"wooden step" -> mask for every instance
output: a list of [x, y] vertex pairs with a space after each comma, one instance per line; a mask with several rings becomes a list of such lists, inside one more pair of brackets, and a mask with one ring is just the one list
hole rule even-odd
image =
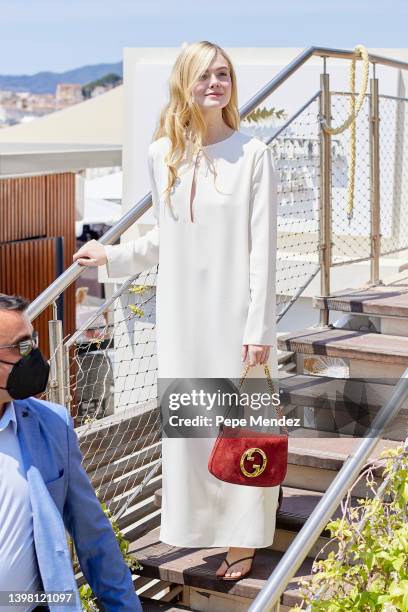
[[282, 351], [278, 350], [277, 352], [278, 364], [279, 366], [284, 364], [290, 362], [294, 354], [292, 351]]
[[[364, 380], [352, 379], [340, 379], [327, 376], [319, 376], [303, 374], [297, 374], [279, 379], [281, 405], [285, 407], [298, 406], [297, 416], [303, 418], [307, 406], [309, 418], [312, 414], [314, 422], [311, 426], [320, 431], [333, 432], [338, 430], [346, 434], [348, 430], [354, 435], [365, 435], [381, 407], [386, 403], [393, 393], [397, 379], [382, 380], [377, 382], [373, 379]], [[399, 441], [404, 441], [408, 430], [408, 398], [402, 406], [398, 415], [384, 433], [384, 438]]]
[[[284, 495], [282, 504], [277, 514], [275, 536], [272, 544], [269, 548], [276, 551], [285, 552], [296, 536], [320, 500], [323, 494], [322, 492], [310, 491], [288, 487], [283, 487]], [[310, 551], [309, 556], [314, 557], [325, 558], [332, 548], [329, 543], [329, 538], [330, 534], [327, 530], [323, 530], [321, 535], [315, 543]], [[155, 502], [158, 507], [161, 507], [162, 499], [162, 488], [155, 493]], [[340, 510], [337, 510], [333, 517], [341, 516]], [[323, 553], [319, 552], [325, 547]], [[356, 501], [352, 501], [357, 505]]]
[[148, 597], [139, 596], [140, 601], [142, 605], [143, 612], [176, 612], [180, 610], [191, 611], [191, 608], [180, 605], [177, 605], [147, 598]]
[[[238, 597], [234, 609], [244, 610], [264, 586], [268, 578], [282, 557], [283, 553], [264, 548], [258, 549], [253, 564], [253, 568], [250, 575], [242, 580], [229, 582], [218, 579], [214, 574], [227, 553], [228, 548], [209, 548], [205, 549], [189, 548], [180, 548], [163, 543], [159, 539], [159, 529], [150, 532], [136, 542], [131, 544], [130, 551], [142, 564], [144, 570], [139, 570], [140, 575], [159, 579], [188, 586], [193, 589], [195, 605], [191, 605], [192, 609], [201, 610], [215, 610], [217, 606], [208, 607], [208, 597], [220, 595], [229, 596], [225, 600], [230, 602]], [[290, 597], [290, 592], [296, 590], [298, 580], [300, 576], [310, 576], [313, 559], [309, 558], [303, 562], [296, 575], [287, 588], [285, 594]], [[202, 605], [196, 603], [200, 596], [200, 590], [204, 600]], [[224, 609], [233, 609], [232, 606]]]
[[[289, 439], [288, 464], [287, 472], [284, 482], [284, 487], [322, 493], [325, 492], [347, 459], [355, 450], [362, 438], [340, 437], [334, 436], [324, 433], [324, 437], [316, 437], [316, 432], [309, 432], [309, 437], [294, 437], [291, 432]], [[378, 440], [375, 450], [371, 459], [375, 459], [384, 449], [395, 448], [401, 443], [391, 440]], [[365, 496], [366, 492], [363, 482], [359, 482], [354, 492], [357, 497]], [[380, 481], [383, 469], [379, 467], [372, 470], [375, 477]], [[306, 430], [301, 430], [303, 436]]]
[[[310, 355], [322, 355], [353, 360], [353, 359], [376, 362], [393, 365], [398, 364], [404, 368], [408, 366], [408, 338], [400, 336], [327, 328], [306, 328], [308, 329], [293, 332], [278, 337], [278, 346], [282, 349], [292, 350], [298, 353]], [[383, 376], [387, 376], [386, 371]]]
[[[334, 434], [323, 433], [324, 437], [316, 438], [316, 431], [310, 431], [308, 437], [295, 438], [292, 432], [289, 439], [288, 468], [284, 484], [287, 486], [315, 491], [325, 492], [343, 465], [348, 456], [352, 454], [360, 443], [362, 438], [338, 437]], [[376, 458], [384, 448], [395, 448], [400, 443], [392, 440], [378, 440], [372, 459]], [[357, 497], [366, 495], [366, 489], [363, 481], [359, 481], [352, 493]], [[378, 467], [373, 472], [378, 480], [381, 480], [382, 468]], [[304, 436], [306, 430], [301, 430], [300, 434]]]
[[[325, 433], [323, 437], [316, 437], [316, 431], [308, 437], [296, 437], [291, 433], [289, 439], [288, 466], [284, 487], [321, 493], [325, 491], [347, 459], [349, 455], [353, 453], [361, 441], [361, 438], [341, 437], [331, 437]], [[378, 440], [372, 459], [376, 458], [385, 448], [396, 448], [400, 443], [392, 440]], [[365, 496], [363, 483], [355, 489], [355, 496]], [[374, 470], [375, 476], [380, 480], [382, 471], [380, 467]], [[303, 436], [306, 430], [302, 430]]]
[[[276, 528], [296, 532], [300, 531], [304, 524], [311, 514], [323, 496], [323, 492], [313, 491], [291, 487], [283, 486], [283, 501], [276, 518]], [[162, 489], [158, 489], [155, 494], [155, 502], [156, 506], [161, 507], [162, 499]], [[340, 507], [333, 513], [333, 519], [342, 516]], [[327, 537], [331, 534], [325, 529], [321, 535]], [[354, 505], [358, 505], [356, 499], [357, 498], [353, 498]]]
[[[322, 407], [322, 398], [328, 407], [333, 408], [348, 405], [350, 401], [361, 403], [363, 399], [365, 405], [378, 409], [391, 397], [397, 380], [393, 381], [381, 379], [377, 381], [373, 379], [366, 380], [362, 379], [341, 379], [328, 376], [319, 376], [303, 374], [296, 374], [279, 380], [280, 397], [283, 405], [287, 404], [312, 407]], [[403, 407], [408, 409], [408, 399]]]
[[314, 308], [327, 309], [352, 313], [356, 313], [379, 316], [408, 318], [408, 287], [379, 285], [373, 287], [356, 290], [348, 290], [340, 292], [328, 297], [315, 297], [313, 301]]
[[[236, 582], [224, 582], [213, 575], [227, 552], [227, 548], [181, 548], [163, 543], [159, 539], [159, 529], [155, 529], [131, 544], [129, 549], [141, 563], [144, 569], [139, 574], [185, 586], [183, 603], [190, 605], [192, 609], [204, 612], [238, 611], [243, 612], [248, 609], [252, 600], [263, 587], [287, 548], [288, 542], [277, 551], [273, 547], [258, 549], [250, 576]], [[284, 486], [284, 499], [277, 517], [277, 530], [274, 538], [281, 538], [284, 531], [293, 538], [303, 525], [321, 498], [322, 494], [350, 454], [354, 451], [360, 440], [351, 438], [336, 438], [336, 440], [325, 438], [298, 438], [290, 439], [288, 477], [291, 486]], [[313, 558], [319, 550], [320, 546], [309, 551], [313, 557], [307, 557], [299, 569], [295, 579], [290, 582], [282, 598], [282, 610], [288, 610], [296, 603], [300, 603], [300, 596], [297, 588], [299, 576], [306, 577], [310, 575]], [[375, 458], [383, 448], [393, 448], [398, 444], [390, 441], [378, 441], [373, 457]], [[360, 498], [365, 493], [355, 489], [354, 494]], [[339, 516], [339, 508], [333, 516]], [[156, 500], [160, 501], [159, 493]]]

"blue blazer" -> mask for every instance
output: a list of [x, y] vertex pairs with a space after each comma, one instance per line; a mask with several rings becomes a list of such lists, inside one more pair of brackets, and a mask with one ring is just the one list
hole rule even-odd
[[[66, 609], [70, 611], [82, 612], [66, 536], [65, 528], [73, 539], [81, 568], [86, 579], [106, 612], [140, 612], [142, 608], [133, 586], [130, 571], [124, 561], [109, 520], [105, 515], [82, 464], [82, 458], [72, 420], [65, 407], [32, 398], [24, 400], [13, 400], [16, 414], [18, 436], [26, 473], [33, 515], [34, 540], [40, 573], [45, 591], [74, 591], [75, 602]], [[61, 606], [50, 605], [51, 612], [61, 612]]]

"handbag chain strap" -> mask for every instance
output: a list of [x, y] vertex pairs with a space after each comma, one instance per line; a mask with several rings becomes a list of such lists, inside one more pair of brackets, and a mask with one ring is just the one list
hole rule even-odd
[[[275, 392], [275, 389], [270, 373], [268, 365], [264, 363], [263, 367], [265, 374], [268, 386], [272, 397]], [[239, 383], [238, 390], [241, 391], [241, 388], [246, 377], [250, 367], [249, 362], [245, 367]], [[281, 405], [280, 403], [276, 406], [274, 406], [279, 419], [286, 419]], [[283, 425], [282, 428], [286, 435], [290, 435], [287, 428], [286, 425]]]

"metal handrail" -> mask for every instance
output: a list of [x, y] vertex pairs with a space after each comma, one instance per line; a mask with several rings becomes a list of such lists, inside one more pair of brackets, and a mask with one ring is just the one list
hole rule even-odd
[[[31, 303], [27, 309], [27, 313], [31, 320], [35, 319], [39, 315], [60, 296], [62, 292], [84, 272], [86, 268], [75, 262], [66, 270], [46, 289], [34, 300]], [[127, 229], [150, 208], [152, 203], [151, 192], [147, 194], [114, 225], [97, 241], [101, 244], [106, 245], [113, 244]]]
[[[303, 51], [262, 88], [239, 109], [241, 119], [243, 119], [278, 88], [309, 59], [314, 56], [349, 59], [356, 57], [354, 51], [311, 46]], [[62, 292], [84, 272], [84, 267], [75, 262], [31, 303], [26, 312], [32, 321], [60, 296]], [[99, 239], [100, 244], [108, 245], [113, 243], [135, 222], [151, 207], [151, 193], [148, 193], [133, 207], [111, 228]], [[380, 64], [408, 70], [408, 63], [402, 61], [373, 54], [369, 54], [369, 61], [374, 64]]]
[[278, 603], [283, 592], [289, 582], [294, 576], [335, 511], [351, 485], [358, 476], [362, 468], [370, 456], [376, 444], [386, 428], [398, 414], [408, 394], [408, 367], [400, 379], [387, 403], [379, 411], [367, 435], [359, 445], [353, 455], [348, 458], [304, 525], [287, 550], [266, 583], [249, 608], [247, 612], [271, 612]]

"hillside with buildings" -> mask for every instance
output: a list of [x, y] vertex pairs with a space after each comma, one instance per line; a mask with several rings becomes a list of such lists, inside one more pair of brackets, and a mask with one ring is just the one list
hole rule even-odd
[[11, 76], [0, 76], [0, 127], [4, 127], [30, 121], [38, 117], [60, 110], [101, 94], [122, 83], [122, 62], [114, 64], [100, 64], [93, 66], [86, 66], [62, 73], [44, 72], [33, 75]]

